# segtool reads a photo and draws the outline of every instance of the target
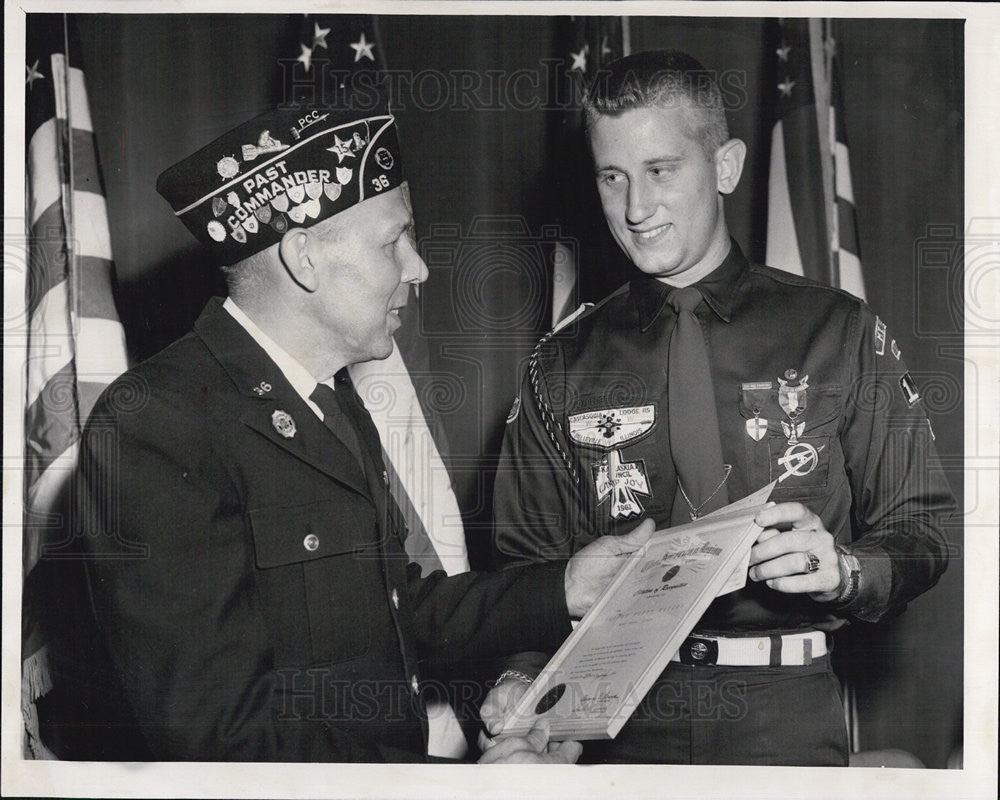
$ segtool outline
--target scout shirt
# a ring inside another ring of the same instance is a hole
[[[730,502],[777,480],[773,501],[799,501],[819,515],[828,531],[861,561],[860,592],[847,606],[838,608],[750,581],[742,590],[716,599],[696,628],[717,633],[838,627],[847,616],[872,622],[902,610],[907,602],[936,583],[946,566],[948,547],[941,525],[954,506],[951,491],[937,463],[931,428],[896,342],[866,304],[847,293],[780,271],[748,263],[735,241],[724,263],[696,285],[706,298],[695,310],[707,342],[724,462],[733,466],[726,485]],[[537,344],[508,420],[495,487],[495,550],[500,563],[566,557],[604,533],[625,533],[648,516],[661,528],[668,527],[678,481],[669,448],[667,394],[667,346],[676,316],[666,299],[672,287],[654,278],[641,278],[628,284]]]

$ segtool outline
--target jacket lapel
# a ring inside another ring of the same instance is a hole
[[[278,367],[254,340],[223,307],[220,298],[212,298],[194,325],[195,331],[230,377],[241,397],[241,404],[238,410],[241,422],[254,430],[288,453],[365,496],[370,497],[369,485],[361,466],[345,444],[328,429],[288,382]]]

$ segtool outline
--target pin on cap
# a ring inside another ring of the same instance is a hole
[[[383,99],[362,112],[346,103],[344,108],[321,106],[277,108],[240,125],[162,173],[157,180],[157,189],[195,237],[210,248],[219,264],[229,265],[270,247],[292,226],[309,227],[404,182],[395,121]]]

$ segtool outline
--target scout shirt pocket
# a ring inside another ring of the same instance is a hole
[[[656,442],[661,429],[666,430],[658,403],[652,400],[637,400],[628,406],[611,404],[606,393],[580,396],[566,418],[566,433],[574,449],[582,485],[589,487],[590,507],[601,528],[608,523],[636,519],[644,515],[655,516],[663,507],[661,466],[660,462],[664,444]]]
[[[365,574],[365,536],[370,543],[374,536],[376,511],[364,498],[345,491],[338,493],[338,499],[290,507],[267,507],[249,511],[255,554],[255,575],[258,585],[262,612],[274,642],[276,666],[298,666],[345,661],[365,655],[370,645],[369,611],[372,602],[370,582]]]
[[[831,464],[840,452],[837,434],[841,407],[841,386],[807,384],[803,397],[789,401],[778,381],[744,382],[739,387],[739,410],[746,423],[745,443],[747,470],[751,489],[759,488],[772,481],[778,481],[771,499],[781,502],[823,494],[828,488]]]

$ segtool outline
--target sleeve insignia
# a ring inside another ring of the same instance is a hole
[[[506,424],[511,424],[518,418],[521,406],[520,396],[518,394],[514,399],[512,406],[506,418]]]
[[[914,406],[920,399],[920,395],[914,380],[908,371],[900,377],[899,382],[904,399],[910,407]]]
[[[886,324],[876,315],[874,334],[875,336],[875,353],[880,356],[884,355],[886,342]]]

